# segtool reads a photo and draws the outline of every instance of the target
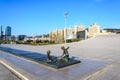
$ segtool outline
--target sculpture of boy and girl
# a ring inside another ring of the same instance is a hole
[[[63,54],[59,57],[58,56],[57,60],[62,60],[66,62],[70,61],[69,60],[69,55],[68,51],[69,47],[65,48],[63,45],[61,48],[63,50]],[[46,56],[47,62],[52,62],[51,56],[50,55],[51,51],[49,49],[47,52],[47,58]]]

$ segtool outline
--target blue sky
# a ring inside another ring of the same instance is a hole
[[[81,24],[85,26],[85,28],[90,27],[88,26],[92,24],[95,22],[102,27],[101,28],[101,29],[106,28],[120,28],[120,0],[0,0],[0,26],[1,24],[4,28],[4,30],[6,26],[11,26],[12,28],[12,34],[15,35],[23,34],[28,35],[38,35],[45,34],[49,33],[50,30],[61,29],[65,28],[64,27],[64,12],[68,12],[69,14],[67,20],[67,26],[71,26],[73,27],[77,24]]]

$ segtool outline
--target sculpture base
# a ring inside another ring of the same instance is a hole
[[[39,53],[30,52],[21,50],[13,49],[12,48],[0,47],[0,50],[8,52],[11,54],[24,58],[26,58],[30,60],[34,61],[47,66],[57,69],[63,68],[68,66],[76,64],[82,62],[73,58],[69,58],[69,61],[68,62],[61,60],[57,59],[57,57],[53,56],[51,56],[51,60],[53,61],[48,62],[46,58],[46,55]]]
[[[51,67],[57,69],[63,68],[68,66],[76,64],[81,62],[82,61],[70,59],[68,62],[62,61],[57,60],[56,62],[56,58],[54,62],[54,60],[51,62],[47,62],[46,60],[38,61],[40,60],[36,60],[40,63]]]

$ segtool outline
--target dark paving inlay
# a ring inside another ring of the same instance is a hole
[[[52,60],[52,62],[47,62],[46,55],[44,54],[33,52],[26,51],[22,50],[14,49],[5,47],[1,47],[0,45],[0,50],[7,52],[9,52],[11,54],[21,57],[26,58],[33,61],[37,62],[41,64],[43,64],[50,67],[57,69],[61,68],[75,64],[82,62],[79,60],[74,59],[74,56],[73,58],[69,58],[69,61],[68,62],[62,61],[57,60],[57,57],[55,56],[51,56]]]

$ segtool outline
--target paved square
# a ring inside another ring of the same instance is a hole
[[[46,50],[51,50],[52,55],[58,56],[61,55],[62,52],[60,48],[62,47],[60,46],[68,46],[71,48],[68,50],[71,57],[74,56],[79,58],[82,62],[81,64],[72,66],[71,67],[67,67],[63,69],[57,70],[43,66],[39,64],[31,62],[32,61],[27,61],[23,59],[17,58],[19,57],[9,55],[2,51],[0,51],[1,54],[0,55],[1,59],[5,61],[12,66],[21,73],[23,74],[31,80],[57,80],[86,80],[86,77],[90,76],[88,80],[119,80],[120,78],[119,73],[120,75],[120,36],[119,34],[117,35],[103,35],[97,36],[93,38],[83,41],[73,43],[65,44],[67,45],[62,44],[54,45],[36,46],[25,45],[11,44],[2,44],[1,46],[28,51],[33,52],[44,53],[42,54],[46,53]],[[100,72],[96,74],[93,74],[97,72]],[[91,76],[89,75],[93,75]]]

